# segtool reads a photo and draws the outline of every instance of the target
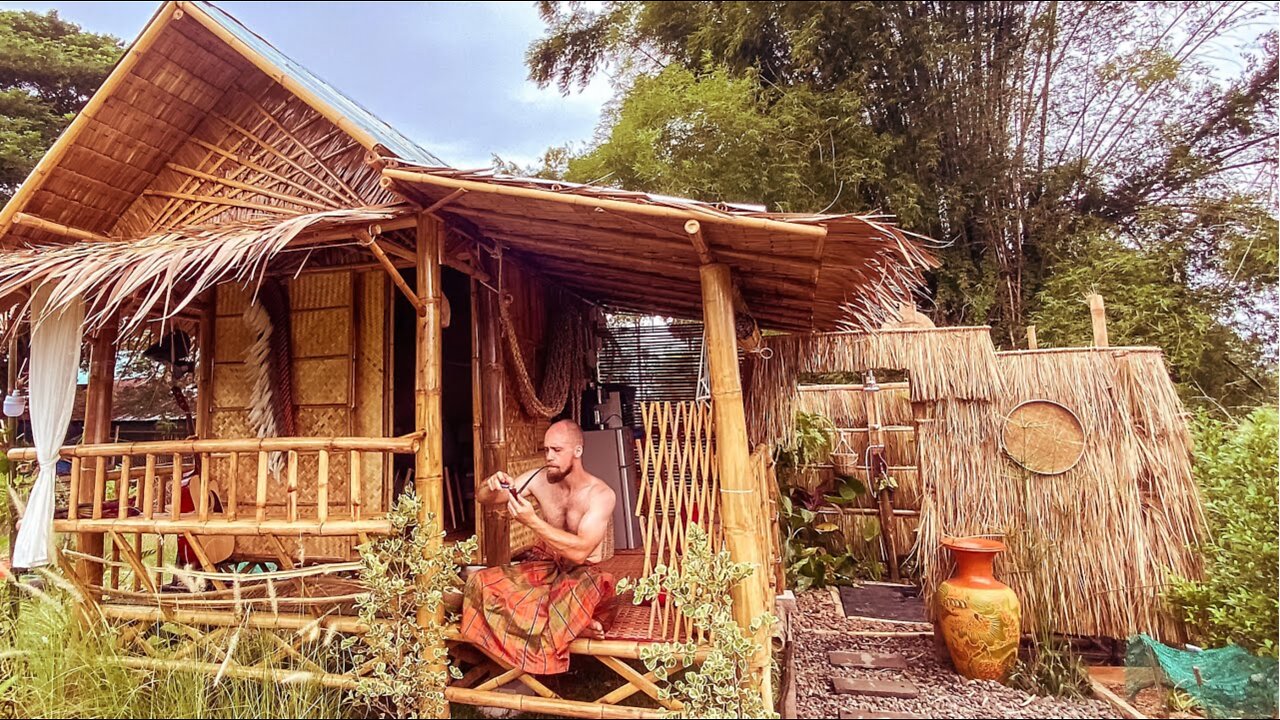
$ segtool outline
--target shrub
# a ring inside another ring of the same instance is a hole
[[[1195,420],[1195,474],[1202,493],[1207,522],[1207,535],[1200,549],[1204,559],[1204,579],[1173,578],[1168,598],[1187,622],[1193,638],[1200,644],[1217,647],[1232,642],[1259,654],[1277,656],[1277,636],[1280,632],[1280,598],[1278,594],[1280,546],[1277,537],[1277,409],[1260,407],[1238,423],[1224,422],[1201,416]]]

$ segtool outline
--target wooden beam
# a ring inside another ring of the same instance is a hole
[[[226,197],[164,191],[147,189],[142,195],[164,197],[192,202],[221,205],[251,209],[274,214],[293,214],[301,211],[294,209],[276,206],[272,206]]]
[[[1090,310],[1094,341],[1095,347],[1109,347],[1109,343],[1104,299],[1100,294],[1092,293],[1087,296]]]
[[[700,223],[696,220],[690,219],[684,223],[684,230],[688,234],[700,261],[703,265],[715,262],[714,256],[713,256],[706,240],[702,235]]]
[[[16,225],[27,227],[63,236],[71,239],[90,242],[108,242],[112,239],[104,235],[44,219],[27,213],[18,212],[13,215],[12,222]]]
[[[386,271],[393,283],[401,292],[413,307],[420,318],[428,312],[427,304],[414,291],[403,278],[399,271],[378,243],[367,231],[359,230],[356,235],[362,245],[367,247]]]
[[[467,190],[462,188],[455,190],[440,200],[437,201],[424,209],[422,212],[429,214],[433,214],[451,203],[455,200],[466,194]]]
[[[766,230],[788,235],[818,238],[827,235],[826,226],[794,223],[765,218],[715,214],[704,209],[692,207],[685,209],[663,205],[624,201],[610,198],[598,197],[446,177],[429,173],[390,168],[381,171],[384,178],[410,184],[420,184],[453,189],[465,189],[473,192],[610,210],[625,213],[683,221],[692,219],[695,214],[704,221],[757,230]]]
[[[563,243],[563,238],[537,233],[536,224],[549,225],[558,224],[577,228],[601,238],[627,243],[643,242],[649,245],[658,245],[678,253],[687,253],[696,256],[696,252],[691,244],[680,240],[678,234],[673,232],[670,238],[641,233],[634,233],[576,223],[540,219],[481,209],[456,206],[446,210],[449,215],[482,218],[500,218],[522,223],[519,233],[530,240],[539,240],[552,243]],[[806,278],[811,277],[816,262],[809,258],[769,254],[739,250],[723,246],[708,246],[715,257],[722,260],[765,261],[794,271],[799,275]],[[486,229],[485,234],[492,236],[493,230]]]
[[[1026,333],[1028,348],[1030,350],[1034,350],[1038,349],[1037,332],[1035,325],[1029,325],[1026,329]]]
[[[751,467],[736,338],[730,267],[722,264],[709,264],[701,267],[706,351],[710,380],[720,481],[722,527],[725,545],[733,561],[750,565],[755,577],[735,585],[732,591],[734,619],[748,633],[753,620],[767,610],[764,583],[759,580],[770,571],[766,557],[767,540],[759,536],[765,499],[761,495]],[[761,627],[753,634],[753,638],[766,652],[771,645],[769,628]],[[772,710],[772,697],[764,698],[766,710]],[[765,673],[769,665],[763,664]]]
[[[325,206],[319,203],[275,191],[229,178],[217,176],[171,162],[166,162],[165,167],[176,172],[192,177],[236,189],[242,190],[296,204],[302,205],[318,211],[334,209],[334,205]]]

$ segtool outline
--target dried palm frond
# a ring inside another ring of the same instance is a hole
[[[394,208],[357,208],[303,214],[279,220],[228,223],[216,226],[176,229],[133,241],[92,242],[33,248],[5,253],[0,268],[0,298],[11,296],[27,286],[52,285],[49,307],[55,311],[80,296],[87,302],[86,331],[95,329],[127,308],[132,315],[121,326],[122,335],[135,328],[151,316],[170,318],[185,309],[208,288],[227,281],[252,282],[261,278],[272,261],[303,231],[329,226],[372,223],[392,219],[399,212]]]

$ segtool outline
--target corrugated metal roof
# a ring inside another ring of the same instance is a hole
[[[252,31],[231,15],[209,2],[199,0],[192,3],[251,48],[311,91],[373,136],[390,151],[400,158],[410,162],[437,165],[446,165],[444,161],[407,138],[362,106],[319,78],[303,66],[289,58],[263,38]]]

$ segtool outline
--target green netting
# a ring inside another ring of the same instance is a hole
[[[1235,644],[1224,648],[1196,651],[1179,650],[1165,645],[1144,634],[1129,639],[1126,661],[1126,691],[1131,699],[1147,687],[1158,686],[1179,690],[1196,700],[1205,710],[1210,718],[1275,718],[1280,705],[1280,669],[1275,659],[1255,657]]]

